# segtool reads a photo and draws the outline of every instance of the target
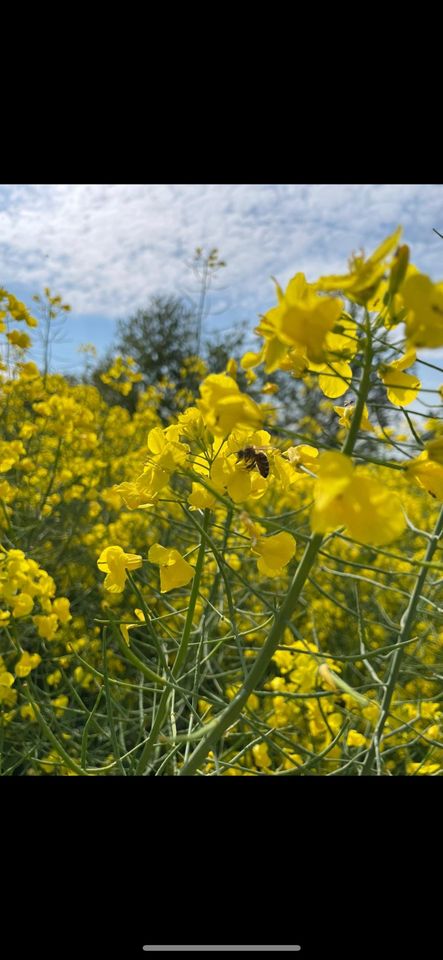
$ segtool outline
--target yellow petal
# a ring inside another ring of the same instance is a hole
[[[439,437],[435,439],[426,443],[426,450],[427,450],[429,459],[436,462],[436,463],[443,464],[443,437]]]
[[[346,492],[346,526],[350,536],[365,543],[381,546],[388,544],[399,537],[407,527],[398,497],[378,481],[369,477],[360,477],[357,474]]]
[[[172,551],[177,555],[175,561],[170,565],[160,567],[160,574],[161,594],[176,588],[186,585],[194,576],[195,570],[185,559],[181,557],[178,551]]]
[[[350,458],[341,453],[328,452],[320,455],[318,459],[317,473],[318,477],[315,487],[315,503],[317,511],[321,512],[327,509],[328,507],[336,497],[340,496],[352,480],[353,472],[353,465]]]
[[[406,467],[407,473],[411,477],[432,496],[440,501],[443,501],[443,467],[435,461],[418,458]]]
[[[227,487],[229,494],[234,502],[237,503],[244,501],[249,495],[251,491],[251,475],[244,467],[240,467],[234,471],[228,482]]]
[[[254,547],[254,552],[260,555],[267,567],[271,569],[278,570],[287,565],[294,555],[296,548],[296,543],[294,537],[285,531],[272,536],[260,539]]]
[[[349,364],[345,361],[340,361],[323,367],[324,373],[320,374],[318,383],[323,394],[329,398],[334,399],[345,394],[351,385],[352,377],[352,370]]]
[[[369,262],[373,263],[377,263],[384,260],[387,256],[390,253],[397,247],[400,241],[402,233],[402,227],[400,226],[380,244],[368,259]]]
[[[150,547],[148,554],[148,558],[150,562],[161,564],[164,564],[168,562],[170,550],[166,548],[159,544],[155,544]]]
[[[408,405],[415,400],[419,392],[421,385],[420,380],[414,375],[405,373],[397,369],[388,371],[382,375],[383,382],[387,388],[387,397],[394,405],[403,407]]]
[[[261,363],[262,357],[262,351],[258,352],[247,351],[243,356],[240,361],[241,367],[245,370],[251,369]]]

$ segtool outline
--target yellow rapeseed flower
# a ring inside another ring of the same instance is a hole
[[[412,762],[413,761],[406,763],[406,770],[407,774],[412,775],[431,775],[439,771],[441,767],[439,763],[426,763]]]
[[[356,747],[361,747],[366,745],[367,741],[365,737],[357,731],[355,729],[351,729],[347,736],[347,746]]]
[[[28,615],[32,611],[34,603],[32,597],[25,593],[18,593],[13,599],[13,607],[12,612],[14,617],[17,618]]]
[[[305,467],[310,470],[315,471],[318,460],[319,453],[317,448],[308,444],[301,444],[289,447],[285,452],[285,456],[296,469],[300,471],[300,467]]]
[[[68,697],[65,695],[60,695],[52,700],[51,702],[54,708],[56,708],[55,712],[57,717],[63,716],[64,711],[68,705],[69,701]]]
[[[260,557],[257,563],[259,572],[268,577],[275,577],[280,575],[284,572],[284,567],[288,564],[295,554],[296,544],[294,537],[286,531],[284,531],[269,537],[262,537],[253,542],[252,551]]]
[[[405,468],[407,476],[412,477],[418,485],[427,491],[430,495],[443,502],[443,465],[440,463],[430,458],[428,450],[425,450],[415,459],[405,464]]]
[[[278,384],[271,382],[266,382],[260,392],[266,395],[275,395],[279,390]]]
[[[57,617],[60,622],[65,625],[71,620],[72,620],[72,616],[70,612],[70,602],[67,598],[63,597],[59,597],[54,600],[52,604],[52,611]]]
[[[425,447],[427,451],[429,459],[435,462],[443,465],[443,436],[440,436],[426,443]]]
[[[389,364],[384,364],[379,367],[379,377],[387,388],[387,397],[394,405],[402,407],[407,406],[416,399],[421,386],[420,380],[414,375],[403,372],[415,363],[416,359],[416,353],[414,349],[409,349],[405,355]]]
[[[242,445],[237,439],[233,442],[231,437],[225,448],[225,455],[218,456],[211,468],[210,481],[214,488],[222,493],[226,490],[234,503],[241,503],[250,497],[259,498],[264,494],[267,488],[268,480],[264,478],[255,470],[248,470],[242,461],[238,461],[237,454]],[[234,455],[229,453],[230,446],[237,451]],[[257,437],[265,432],[261,431],[251,436]]]
[[[263,412],[259,405],[250,397],[241,391],[236,381],[226,373],[208,375],[200,386],[201,399],[197,400],[196,404],[202,415],[207,427],[219,436],[224,436],[236,428],[259,427],[263,419]]]
[[[56,614],[51,614],[46,616],[40,615],[36,615],[33,619],[36,626],[39,637],[51,641],[54,639],[58,628],[58,620]]]
[[[202,484],[193,482],[192,485],[192,491],[188,498],[188,502],[192,509],[211,509],[215,507],[217,501],[214,495],[205,487]]]
[[[120,629],[126,643],[129,647],[130,643],[129,631],[135,627],[140,625],[140,622],[145,622],[145,616],[142,610],[138,608],[135,608],[134,612],[137,618],[137,621],[129,624],[120,623]]]
[[[364,304],[375,296],[377,289],[385,274],[388,257],[398,245],[403,228],[399,227],[393,234],[389,235],[369,257],[365,259],[364,255],[353,255],[349,262],[349,273],[345,275],[333,275],[321,277],[317,284],[318,290],[335,291],[340,291],[352,300],[360,304]]]
[[[311,524],[314,532],[323,533],[343,525],[351,537],[368,544],[379,545],[387,544],[401,535],[406,525],[399,502],[390,490],[372,477],[357,475],[350,458],[341,453],[328,452],[321,455],[318,462],[317,479],[314,490],[314,507],[311,514]]]
[[[322,363],[324,356],[325,338],[341,315],[343,305],[340,299],[327,297],[318,295],[316,285],[308,284],[303,273],[297,273],[289,282],[284,294],[277,284],[278,305],[270,309],[264,316],[256,332],[262,335],[267,341],[265,351],[266,369],[270,370],[274,365],[274,356],[277,364],[290,347],[305,351],[311,361]]]
[[[149,548],[148,558],[151,562],[159,564],[160,568],[160,574],[161,594],[185,585],[193,578],[195,572],[194,567],[186,561],[176,549],[172,548],[166,548],[159,544],[155,544]]]
[[[24,349],[29,348],[32,342],[28,334],[25,333],[18,330],[13,330],[6,334],[7,339],[11,345]]]
[[[126,554],[120,546],[110,546],[103,550],[97,562],[97,565],[101,571],[107,573],[104,583],[105,589],[113,593],[120,593],[124,590],[126,579],[126,570],[134,570],[138,568],[142,565],[142,556],[135,554]]]
[[[2,670],[0,673],[0,703],[4,703],[9,706],[13,705],[17,698],[17,692],[11,688],[15,681],[15,679],[13,675],[7,671]]]
[[[25,651],[21,655],[14,668],[16,677],[25,677],[42,662],[39,654],[30,654]]]
[[[269,754],[268,747],[266,743],[260,743],[253,746],[252,751],[255,765],[261,769],[268,769],[272,764],[271,757],[270,759]]]
[[[351,423],[355,410],[355,402],[344,405],[346,406],[334,406],[333,409],[335,413],[339,416],[339,424],[349,429],[351,425]],[[365,430],[374,431],[375,429],[369,420],[369,413],[366,404],[364,406],[359,428],[361,430]]]
[[[412,346],[436,348],[443,345],[443,283],[434,284],[427,275],[416,272],[406,278],[401,288],[401,294],[405,308],[407,312],[405,320],[408,341]]]

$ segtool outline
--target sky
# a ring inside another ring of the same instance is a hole
[[[349,255],[362,249],[367,256],[398,224],[404,227],[403,241],[411,245],[411,260],[435,280],[443,280],[443,241],[433,231],[433,227],[443,233],[443,184],[15,184],[0,186],[0,284],[33,307],[31,297],[47,286],[72,306],[64,327],[63,341],[54,348],[54,367],[65,372],[80,372],[84,361],[77,348],[86,341],[94,343],[100,356],[112,342],[117,321],[147,305],[152,294],[168,294],[196,297],[196,286],[189,264],[196,246],[217,247],[227,265],[214,284],[204,331],[233,329],[242,320],[252,331],[260,315],[276,303],[272,275],[284,286],[296,272],[302,271],[311,282],[323,273],[346,272]]]

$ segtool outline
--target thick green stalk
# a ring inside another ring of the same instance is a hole
[[[212,744],[218,741],[228,727],[238,719],[246,702],[256,686],[260,683],[264,676],[287,623],[295,610],[300,594],[323,540],[323,534],[314,534],[308,543],[293,580],[289,591],[276,616],[273,626],[240,691],[222,713],[218,721],[209,732],[207,736],[192,754],[189,760],[182,768],[179,775],[184,776],[193,775],[206,756]]]
[[[176,679],[185,663],[187,656],[195,609],[203,567],[206,544],[206,536],[202,534],[187,614],[179,647],[171,672],[173,678]],[[164,722],[171,693],[170,688],[165,688],[162,693],[156,715],[151,728],[150,734],[140,758],[136,771],[136,775],[142,776],[148,765],[160,731]],[[206,534],[209,518],[209,510],[205,510],[203,526],[204,534]]]
[[[380,741],[389,714],[402,660],[405,652],[405,645],[409,641],[416,614],[416,609],[429,568],[424,565],[418,576],[407,607],[401,619],[396,649],[392,656],[391,665],[380,708],[380,713],[362,770],[360,775],[373,775],[372,762]],[[424,557],[424,563],[431,561],[437,547],[439,539],[443,531],[443,507],[442,507]]]
[[[324,534],[312,534],[307,544],[302,558],[297,569],[287,595],[276,615],[272,628],[241,689],[232,701],[221,714],[217,721],[181,769],[179,776],[189,776],[194,774],[212,746],[220,739],[229,726],[236,722],[251,694],[264,677],[287,624],[294,612],[304,586],[324,538]],[[357,436],[369,387],[372,358],[373,357],[369,314],[366,312],[366,336],[363,373],[360,383],[358,396],[348,436],[343,447],[343,453],[351,455]]]
[[[362,377],[360,382],[358,395],[350,428],[342,449],[343,453],[350,456],[353,451],[360,426],[362,416],[369,390],[371,369],[373,354],[370,319],[368,311],[365,311],[365,332],[366,336],[365,340],[364,361]]]

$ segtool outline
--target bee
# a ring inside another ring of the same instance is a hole
[[[251,470],[256,466],[260,474],[264,478],[268,478],[270,467],[268,458],[264,452],[260,448],[253,446],[248,446],[236,452],[237,454],[237,463],[244,461],[247,470]]]

